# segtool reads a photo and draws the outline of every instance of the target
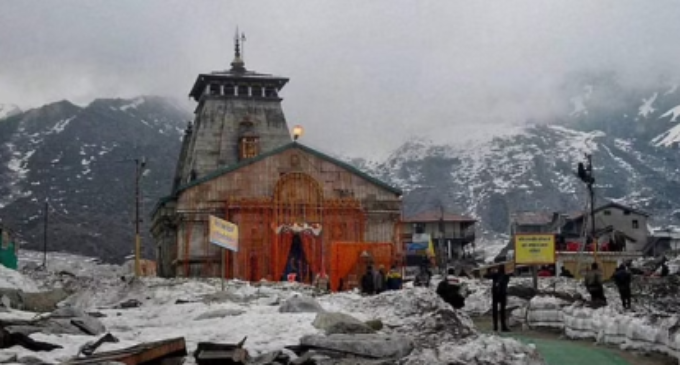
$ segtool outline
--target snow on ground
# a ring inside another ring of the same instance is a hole
[[[37,292],[39,291],[38,287],[34,281],[22,275],[18,272],[0,265],[0,288],[7,289],[18,289],[22,290],[26,292]]]
[[[281,349],[288,345],[297,345],[301,336],[322,333],[312,325],[316,313],[279,313],[279,304],[292,296],[312,296],[312,288],[295,283],[249,283],[237,281],[227,281],[225,292],[221,292],[221,281],[214,279],[171,279],[153,278],[133,279],[123,276],[126,272],[118,266],[102,265],[96,260],[68,254],[49,254],[47,271],[34,270],[43,259],[40,253],[22,252],[21,263],[24,272],[38,282],[41,289],[64,287],[78,291],[61,304],[75,306],[89,312],[96,311],[104,315],[100,320],[120,342],[104,344],[99,351],[124,348],[143,342],[179,337],[185,337],[188,352],[193,352],[198,342],[209,341],[224,343],[237,342],[248,336],[245,346],[252,355]],[[407,335],[419,345],[405,361],[413,365],[459,363],[476,364],[501,363],[511,365],[544,363],[535,350],[512,339],[477,334],[469,317],[464,313],[452,311],[431,289],[413,288],[364,298],[355,292],[348,292],[319,296],[315,299],[327,311],[342,312],[364,321],[379,318],[385,325],[381,333]],[[34,353],[20,347],[5,349],[3,353],[37,357],[51,363],[65,360],[76,355],[80,346],[95,339],[91,336],[32,334],[33,339],[61,345],[65,348],[48,352]],[[13,311],[2,314],[1,318],[30,318],[33,313]],[[118,310],[116,304],[130,300],[142,302],[140,307]],[[21,285],[22,274],[14,273],[16,285]],[[213,313],[213,318],[201,319],[197,317]],[[187,363],[193,360],[188,356]]]

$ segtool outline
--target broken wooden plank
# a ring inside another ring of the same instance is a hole
[[[242,348],[247,338],[247,337],[237,344],[224,344],[204,342],[199,343],[195,352],[194,357],[198,365],[233,365],[246,364],[250,358],[248,351]]]
[[[88,357],[72,359],[64,363],[70,365],[99,364],[106,361],[114,361],[123,363],[127,365],[141,365],[148,364],[162,360],[180,357],[184,357],[187,355],[185,339],[181,337],[166,340],[139,344],[128,348],[106,352],[98,353]]]

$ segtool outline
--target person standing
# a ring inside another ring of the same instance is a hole
[[[485,275],[486,278],[492,280],[492,310],[494,331],[498,332],[499,311],[500,315],[501,332],[509,332],[506,321],[507,290],[510,278],[505,272],[505,265],[500,265],[491,272]]]
[[[390,270],[387,277],[386,284],[386,289],[389,290],[398,290],[402,289],[402,283],[403,281],[402,276],[400,272],[397,268],[397,267],[393,265]]]
[[[631,288],[632,276],[625,265],[621,264],[616,270],[613,276],[614,281],[619,291],[622,303],[624,309],[631,309]]]
[[[419,272],[415,279],[414,283],[414,287],[415,286],[429,287],[432,274],[427,266],[427,264],[423,263],[420,268]]]
[[[374,272],[374,278],[375,282],[374,286],[376,295],[377,294],[379,294],[385,291],[386,279],[386,274],[385,269],[383,265],[380,265],[378,270]]]
[[[597,303],[606,305],[607,301],[604,293],[604,289],[602,281],[602,276],[599,270],[599,266],[595,261],[591,265],[591,270],[589,270],[585,277],[585,285],[587,289],[591,296],[591,300],[594,304]]]
[[[454,269],[450,268],[445,279],[440,282],[437,287],[436,292],[442,299],[456,309],[460,309],[464,307],[465,303],[465,295],[461,284],[459,280],[455,275]]]
[[[362,276],[361,281],[361,293],[367,295],[371,295],[375,293],[375,277],[373,268],[370,264],[367,268],[366,273]]]

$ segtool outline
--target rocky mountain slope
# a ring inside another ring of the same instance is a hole
[[[576,164],[584,159],[584,153],[592,153],[596,172],[598,197],[634,206],[654,214],[654,225],[676,224],[680,219],[680,136],[680,92],[676,85],[625,92],[611,79],[604,78],[597,83],[584,85],[578,94],[570,99],[570,113],[540,125],[517,127],[501,136],[478,142],[438,145],[423,139],[409,141],[396,150],[386,161],[358,164],[371,169],[377,175],[411,192],[405,199],[406,209],[414,213],[443,205],[448,210],[464,213],[480,219],[482,233],[507,233],[511,212],[525,210],[562,211],[582,210],[587,198],[585,187],[574,175]],[[491,126],[489,134],[498,133],[499,126]],[[450,136],[455,140],[460,136]]]
[[[480,219],[481,236],[494,237],[507,232],[511,212],[524,210],[571,211],[583,209],[586,196],[585,188],[572,173],[585,152],[593,152],[598,197],[631,205],[654,214],[654,225],[676,224],[680,219],[680,91],[675,85],[632,90],[623,89],[611,78],[602,77],[572,88],[574,97],[568,98],[569,112],[559,118],[524,127],[489,126],[488,134],[496,137],[462,143],[465,136],[451,135],[451,143],[435,144],[424,138],[409,140],[383,161],[353,160],[354,164],[409,192],[404,200],[406,213],[414,213],[443,206],[449,211],[467,214]],[[169,192],[182,134],[190,114],[167,100],[155,97],[144,97],[131,100],[112,99],[98,100],[83,108],[64,101],[22,112],[18,108],[2,106],[6,117],[0,117],[0,218],[21,233],[30,248],[41,249],[43,242],[43,207],[46,196],[49,202],[48,248],[98,256],[107,259],[120,259],[132,251],[135,158],[147,156],[149,169],[142,180],[144,219],[158,198]],[[153,256],[147,218],[142,224],[146,254]]]
[[[148,169],[141,180],[143,219],[158,197],[169,193],[182,133],[191,115],[168,100],[156,97],[141,97],[133,100],[111,99],[97,100],[85,107],[79,107],[66,100],[23,112],[15,111],[0,121],[0,154],[3,162],[0,166],[0,216],[4,222],[19,232],[29,248],[42,249],[44,234],[44,203],[46,198],[49,203],[48,232],[48,248],[97,256],[117,261],[132,252],[133,242],[135,158],[146,157]],[[146,253],[153,253],[145,219],[143,226]]]

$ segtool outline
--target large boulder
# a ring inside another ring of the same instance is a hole
[[[314,299],[310,297],[306,296],[299,295],[295,295],[286,300],[280,305],[279,310],[280,313],[317,313],[324,312],[324,310],[318,302]]]
[[[343,334],[334,334],[329,336],[313,335],[304,336],[300,340],[300,346],[307,346],[321,350],[328,350],[363,357],[378,359],[386,358],[399,359],[408,355],[414,349],[414,343],[406,337],[393,335],[365,334],[355,334],[351,335]]]
[[[326,334],[352,334],[361,333],[365,334],[374,332],[375,331],[366,324],[347,314],[336,312],[319,312],[312,324],[316,328],[326,331]]]
[[[93,335],[98,335],[105,332],[105,326],[97,319],[91,316],[79,309],[71,307],[65,307],[54,310],[49,316],[41,320],[10,325],[5,328],[9,333],[20,333],[26,335],[30,335],[34,333],[55,334],[63,334],[80,335],[84,334]]]
[[[12,309],[16,309],[40,313],[49,312],[57,308],[57,304],[67,298],[69,294],[61,288],[43,292],[24,292],[19,289],[6,289],[0,288],[0,298],[6,297]]]
[[[9,305],[10,308],[15,309],[24,309],[23,293],[20,289],[4,288],[0,288],[0,297],[2,300],[3,306]]]

